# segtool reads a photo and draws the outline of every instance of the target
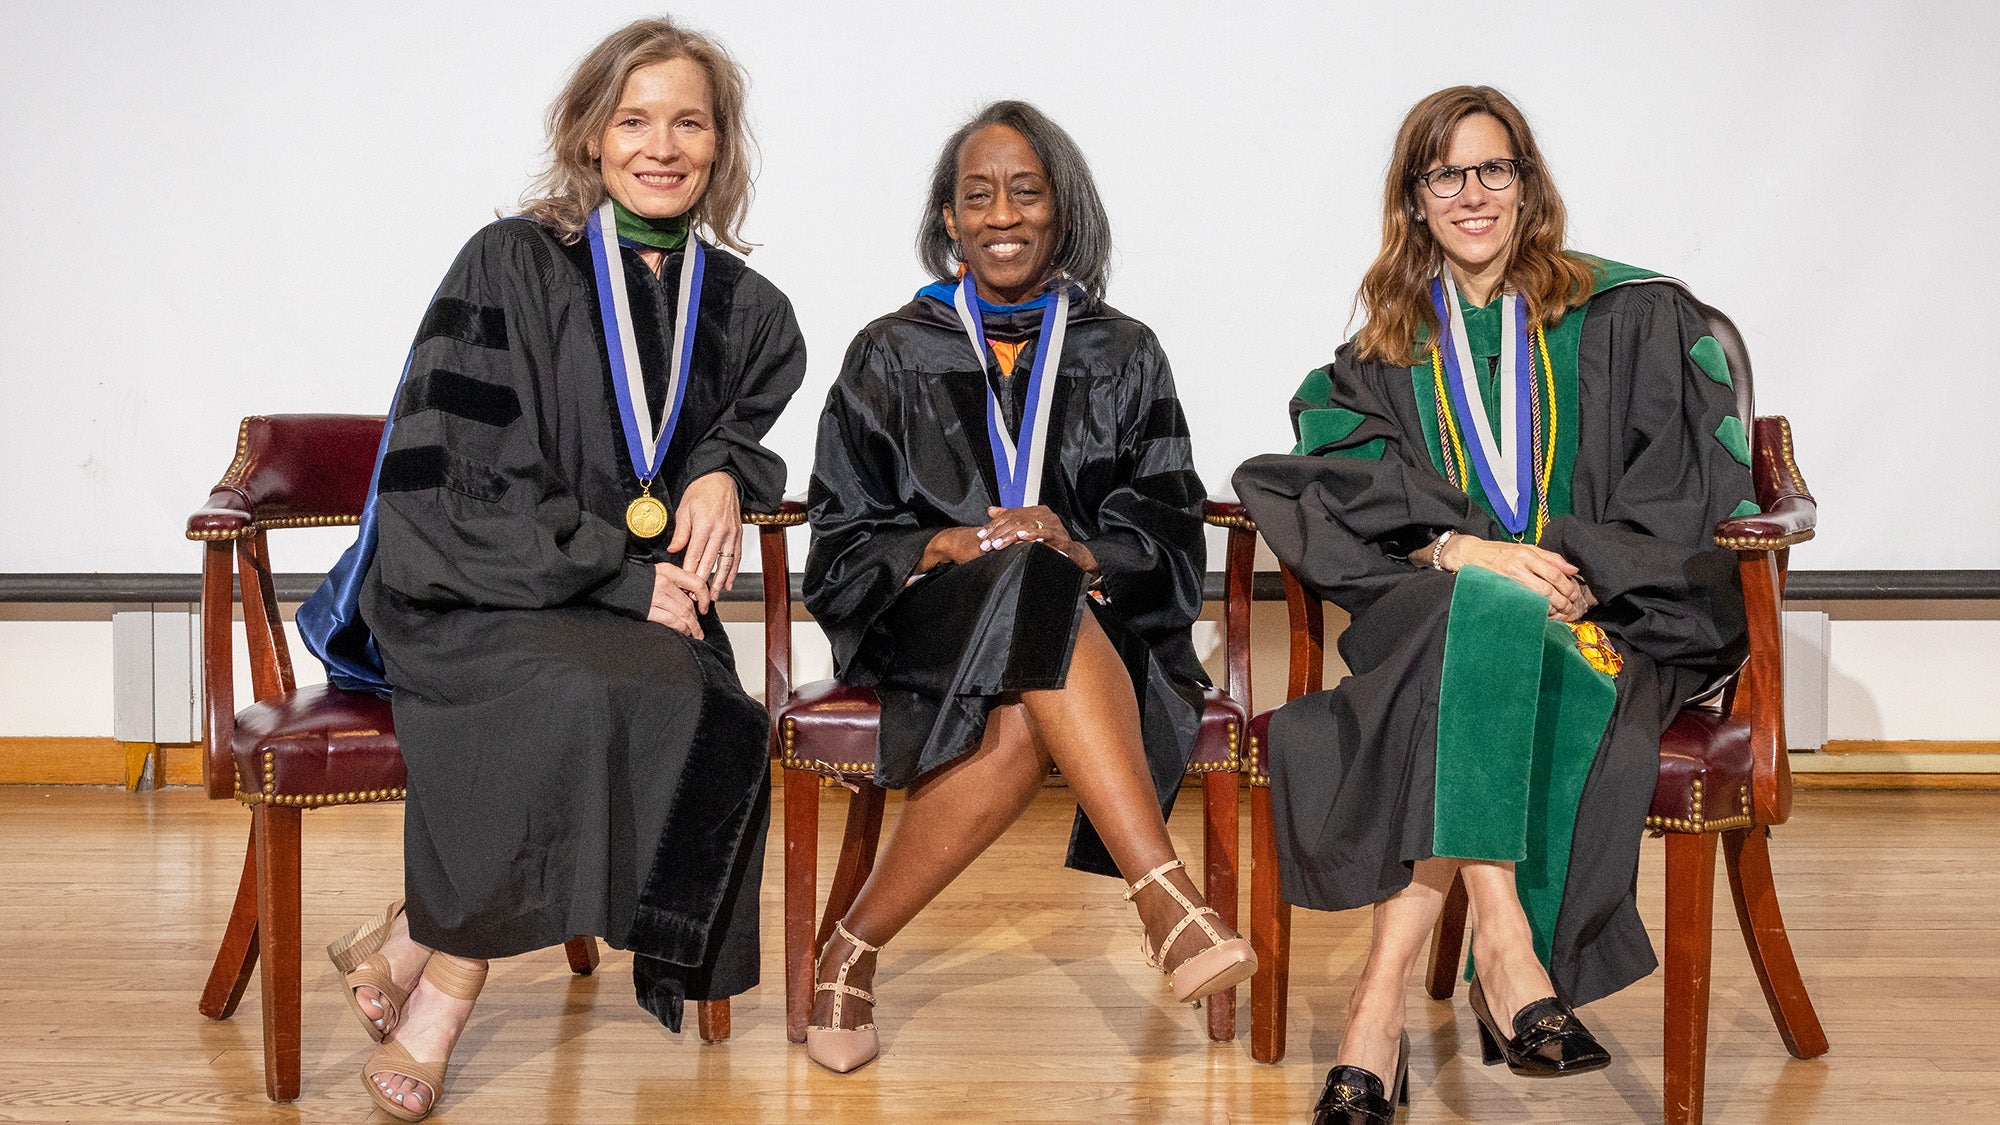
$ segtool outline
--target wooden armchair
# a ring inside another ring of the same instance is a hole
[[[1667,1125],[1699,1125],[1703,1117],[1715,864],[1719,839],[1740,927],[1781,1038],[1792,1056],[1811,1059],[1827,1051],[1827,1042],[1790,947],[1776,895],[1769,849],[1769,829],[1790,817],[1791,784],[1784,727],[1780,610],[1790,547],[1813,537],[1817,508],[1794,461],[1791,430],[1784,417],[1758,417],[1751,428],[1752,471],[1761,513],[1722,521],[1715,527],[1715,545],[1736,551],[1749,623],[1750,656],[1722,693],[1720,710],[1691,704],[1662,735],[1659,775],[1645,827],[1666,840],[1665,1097]],[[1280,895],[1271,812],[1267,712],[1252,720],[1248,753],[1252,790],[1252,938],[1262,969],[1252,983],[1252,1055],[1273,1064],[1285,1053],[1290,907]],[[1323,687],[1323,605],[1286,569],[1284,579],[1291,624],[1289,699]],[[1462,883],[1454,881],[1435,933],[1428,975],[1428,994],[1441,1001],[1452,996],[1462,961],[1467,899]],[[1742,417],[1754,417],[1749,359],[1733,323],[1705,304],[1700,308],[1729,363]]]
[[[249,417],[241,424],[234,459],[203,507],[188,518],[186,535],[204,544],[202,602],[203,676],[206,699],[204,774],[208,797],[243,801],[251,810],[249,841],[238,892],[198,1010],[212,1019],[226,1019],[235,1012],[261,953],[266,1094],[278,1102],[298,1097],[301,1071],[301,815],[305,810],[402,799],[406,777],[388,700],[323,684],[297,688],[277,601],[266,533],[275,529],[356,524],[364,504],[383,425],[382,417],[329,415]],[[235,711],[231,630],[234,617],[232,570],[238,571],[255,703]],[[697,1020],[702,1038],[712,1042],[729,1036],[729,1004],[726,1000],[700,1003]],[[565,946],[572,971],[587,975],[599,962],[595,938],[579,936]],[[763,543],[778,539],[776,585],[784,587],[782,528],[765,527]],[[761,524],[773,517],[746,512],[746,523]],[[771,555],[765,554],[766,582],[771,581]],[[788,665],[789,631],[782,638]]]
[[[803,1042],[810,1013],[814,958],[870,874],[877,850],[886,792],[872,783],[880,707],[874,692],[828,679],[804,685],[784,703],[774,706],[776,753],[783,767],[785,831],[785,944],[787,1033],[792,1042]],[[1207,523],[1228,529],[1225,618],[1226,691],[1208,690],[1189,774],[1201,776],[1204,786],[1204,895],[1228,926],[1237,925],[1240,748],[1249,708],[1249,621],[1255,528],[1238,504],[1209,501],[1204,512]],[[820,788],[838,784],[851,788],[845,834],[829,897],[816,927]],[[1207,1002],[1210,1039],[1224,1042],[1235,1036],[1235,990]]]

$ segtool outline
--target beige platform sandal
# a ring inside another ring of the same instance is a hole
[[[1221,919],[1217,911],[1207,906],[1198,906],[1163,876],[1186,865],[1181,860],[1174,860],[1156,867],[1130,886],[1124,896],[1129,902],[1149,884],[1157,884],[1181,906],[1185,914],[1156,949],[1142,932],[1142,947],[1148,965],[1166,974],[1176,1003],[1196,1003],[1208,996],[1240,984],[1256,973],[1257,959],[1249,941],[1241,936],[1226,939],[1208,919]],[[1199,924],[1212,944],[1169,969],[1163,958],[1188,926]]]
[[[839,1073],[850,1072],[871,1061],[879,1055],[879,1037],[874,1022],[851,1028],[840,1027],[844,999],[850,996],[873,1005],[876,998],[869,992],[846,984],[847,974],[865,953],[879,953],[880,949],[862,941],[849,932],[840,921],[835,921],[835,930],[838,936],[850,944],[850,952],[840,965],[834,981],[815,983],[814,993],[834,992],[831,1016],[832,1026],[808,1025],[806,1044],[809,1057],[819,1064]],[[819,966],[816,962],[814,975],[817,979]],[[822,949],[821,962],[826,954]]]
[[[326,947],[331,962],[342,974],[348,1000],[370,1037],[378,1043],[385,1041],[400,1021],[402,1008],[407,1002],[410,989],[399,985],[392,977],[388,958],[378,955],[392,930],[395,918],[403,912],[404,900],[399,898],[388,905],[382,917],[365,922]],[[355,991],[361,987],[370,987],[380,995],[376,1011],[370,1012]]]
[[[432,1062],[416,1060],[401,1043],[391,1040],[371,1053],[361,1069],[364,1083],[376,1106],[392,1116],[407,1122],[421,1121],[434,1110],[443,1091],[449,1059]],[[426,965],[422,977],[431,987],[448,996],[465,1001],[477,1000],[488,974],[488,967],[448,955],[433,953]],[[398,1075],[414,1080],[426,1090],[422,1110],[413,1110],[383,1089],[376,1079],[385,1075]]]

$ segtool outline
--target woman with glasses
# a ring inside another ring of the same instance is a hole
[[[1680,706],[1741,662],[1744,617],[1732,559],[1710,539],[1717,520],[1755,510],[1746,442],[1727,365],[1688,293],[1668,279],[1565,249],[1565,209],[1522,113],[1497,90],[1460,86],[1425,97],[1403,121],[1385,183],[1382,246],[1359,291],[1367,325],[1293,399],[1294,454],[1254,458],[1236,473],[1236,486],[1277,555],[1312,589],[1351,614],[1339,648],[1352,673],[1338,687],[1290,702],[1271,721],[1272,782],[1284,895],[1290,903],[1331,910],[1374,905],[1372,942],[1315,1122],[1388,1122],[1407,1093],[1406,983],[1455,877],[1468,892],[1475,977],[1469,995],[1486,1061],[1526,1075],[1568,1075],[1603,1068],[1610,1057],[1570,1009],[1620,990],[1657,964],[1633,900],[1638,846],[1655,779],[1660,735]]]

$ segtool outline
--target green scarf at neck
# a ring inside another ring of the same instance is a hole
[[[680,249],[688,240],[689,224],[686,214],[667,218],[653,218],[639,215],[629,210],[614,198],[612,202],[615,215],[618,236],[648,247],[669,251]]]

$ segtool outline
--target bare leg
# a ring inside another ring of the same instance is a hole
[[[1085,614],[1064,688],[1020,693],[1019,703],[994,708],[981,747],[913,784],[891,837],[843,923],[858,939],[879,946],[891,939],[1027,809],[1052,762],[1059,766],[1128,882],[1176,857],[1158,807],[1144,753],[1135,693],[1121,660],[1092,614]],[[1183,916],[1179,907],[1163,890],[1150,888],[1136,899],[1146,930],[1156,945]],[[1165,957],[1170,966],[1210,944],[1200,927],[1188,927]],[[820,980],[829,980],[851,948],[836,933],[821,960]],[[865,955],[848,974],[850,986],[871,990],[875,958]],[[849,998],[842,1006],[842,1025],[851,1027],[867,1021],[867,1005]],[[821,992],[815,999],[813,1023],[828,1027],[833,994]],[[1204,899],[1184,870],[1168,876],[1197,905]]]
[[[1474,958],[1480,982],[1492,1012],[1504,1032],[1511,1035],[1513,1015],[1532,1002],[1555,994],[1549,974],[1535,953],[1531,931],[1517,892],[1512,862],[1467,862],[1462,873],[1467,892]]]
[[[474,1001],[456,998],[434,987],[426,980],[418,981],[393,1039],[418,1060],[429,1062],[449,1059],[474,1007]],[[428,1109],[426,1098],[434,1098],[442,1093],[405,1076],[384,1073],[372,1079],[390,1096],[414,1111]],[[470,964],[484,966],[487,962],[464,959]]]
[[[891,940],[1024,812],[1041,786],[1049,765],[1034,745],[1020,704],[996,706],[989,714],[985,736],[976,750],[919,778],[910,788],[896,825],[842,924],[859,939],[877,947]],[[852,947],[835,932],[821,957],[818,980],[831,980]],[[850,996],[843,1000],[841,1026],[853,1027],[870,1021],[871,1005]],[[848,972],[848,985],[870,991],[877,960],[868,953]],[[816,994],[811,1023],[829,1027],[834,993]]]
[[[1435,858],[1416,862],[1411,884],[1373,908],[1373,930],[1367,962],[1350,998],[1348,1023],[1336,1056],[1336,1063],[1362,1067],[1391,1084],[1407,1013],[1406,997],[1410,975],[1442,910],[1445,893],[1464,860]]]
[[[1144,751],[1135,690],[1114,646],[1091,613],[1086,612],[1075,646],[1067,682],[1062,690],[1022,692],[1022,704],[1039,745],[1060,769],[1127,882],[1135,881],[1157,866],[1177,858],[1160,810]],[[1182,908],[1163,890],[1151,886],[1134,900],[1149,937],[1157,945],[1183,916]],[[1163,952],[1169,967],[1211,944],[1199,926],[1185,929],[1172,950]],[[1166,876],[1198,906],[1205,900],[1184,869]]]

